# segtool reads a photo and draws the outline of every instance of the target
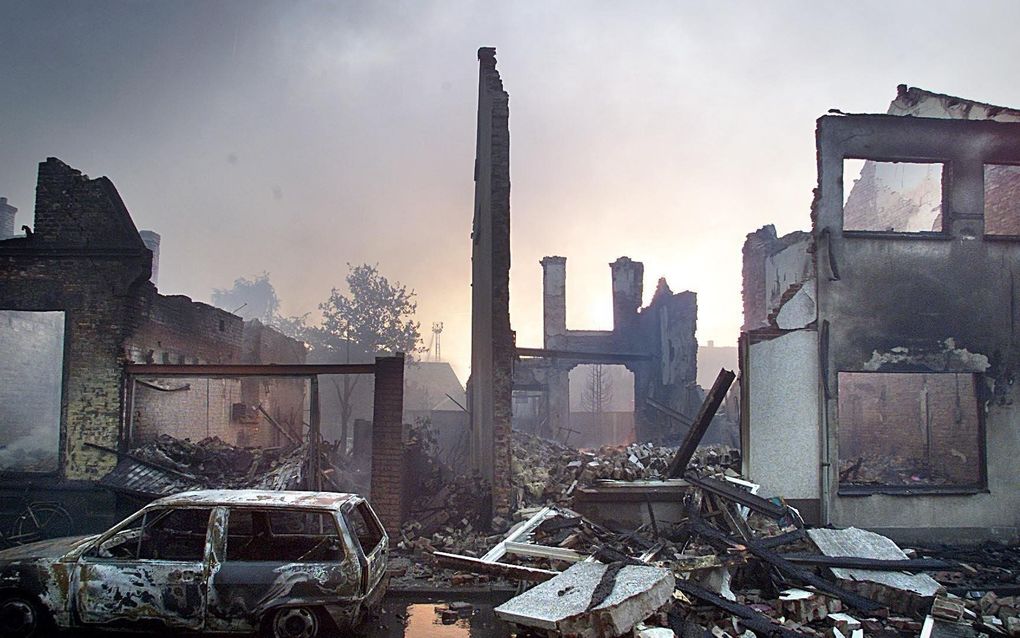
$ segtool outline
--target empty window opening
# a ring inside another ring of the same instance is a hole
[[[967,373],[892,373],[840,372],[838,376],[838,443],[840,486],[956,487],[976,488],[981,486],[983,476],[980,420],[975,375]]]
[[[229,514],[227,532],[226,561],[316,562],[331,562],[340,561],[344,559],[343,545],[332,513],[320,511],[260,510],[233,509]]]
[[[27,472],[50,473],[57,471],[59,459],[61,406],[65,317],[63,312],[33,312],[0,310],[0,416],[0,472]]]
[[[624,365],[596,364],[581,364],[569,372],[570,409],[569,432],[554,433],[558,438],[576,447],[591,448],[607,445],[624,445],[635,442],[634,396],[634,375]]]
[[[984,170],[984,206],[985,234],[1020,237],[1020,166],[1008,165],[985,165]]]
[[[361,503],[345,516],[359,542],[363,552],[367,555],[372,553],[382,540],[384,532],[378,522],[365,503]]]
[[[935,163],[882,162],[870,160],[848,159],[844,161],[843,184],[844,208],[843,229],[850,230],[889,232],[942,232],[942,201],[944,164]]]

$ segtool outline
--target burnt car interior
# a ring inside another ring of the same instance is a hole
[[[330,562],[344,560],[344,551],[332,513],[324,512],[290,511],[286,510],[268,511],[238,508],[230,510],[227,528],[226,561]]]
[[[212,508],[150,510],[101,544],[98,549],[88,554],[101,557],[134,560],[135,559],[200,562],[204,557],[207,531]]]
[[[383,538],[383,531],[373,514],[368,509],[366,503],[360,503],[347,514],[347,519],[365,554],[371,554]]]

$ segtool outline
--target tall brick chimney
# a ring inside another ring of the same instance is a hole
[[[153,254],[152,264],[150,280],[154,285],[158,285],[158,277],[160,249],[161,236],[156,232],[149,230],[140,230],[139,234],[144,244]]]
[[[15,235],[15,215],[18,209],[16,207],[9,205],[6,197],[0,197],[0,240],[8,239]]]
[[[611,264],[614,326],[614,331],[619,333],[630,329],[636,323],[643,296],[643,263],[634,261],[624,255]]]
[[[566,258],[558,256],[547,256],[540,261],[543,268],[543,315],[544,335],[543,344],[545,348],[554,349],[566,349],[566,323],[565,276],[565,268]]]

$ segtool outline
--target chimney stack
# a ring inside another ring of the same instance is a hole
[[[150,280],[153,284],[158,286],[158,281],[159,261],[161,236],[157,233],[150,230],[140,230],[139,234],[144,244],[153,254]]]
[[[0,240],[9,239],[15,235],[15,215],[18,209],[16,207],[9,205],[6,197],[0,197]]]

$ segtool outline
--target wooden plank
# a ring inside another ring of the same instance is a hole
[[[441,565],[455,569],[481,574],[493,575],[532,582],[543,582],[556,576],[561,572],[488,561],[472,557],[436,551],[433,555]]]
[[[683,475],[688,465],[732,383],[736,375],[730,370],[721,369],[717,378],[706,397],[673,460],[670,465],[667,477],[677,478]]]
[[[783,558],[794,563],[828,567],[885,571],[902,571],[913,572],[934,570],[939,571],[965,571],[962,567],[951,562],[935,559],[877,559],[853,556],[831,556],[811,554],[792,553],[779,555]]]
[[[804,638],[805,634],[788,629],[774,622],[768,617],[752,608],[724,598],[690,581],[677,580],[675,585],[676,589],[688,596],[695,598],[718,608],[741,619],[740,624],[760,636],[787,638]]]
[[[756,512],[774,519],[782,518],[788,513],[787,509],[759,496],[751,493],[734,484],[709,477],[703,478],[689,476],[685,479],[691,484],[699,487],[708,492],[743,505]]]
[[[519,541],[536,528],[546,519],[558,514],[552,507],[544,507],[531,517],[514,528],[506,535],[504,539],[490,549],[486,554],[482,556],[481,560],[487,562],[495,562],[500,560],[506,553],[506,543]]]
[[[545,546],[532,543],[524,543],[509,541],[504,541],[505,550],[506,554],[525,556],[539,558],[545,558],[569,562],[579,562],[585,560],[588,556],[569,549]]]

